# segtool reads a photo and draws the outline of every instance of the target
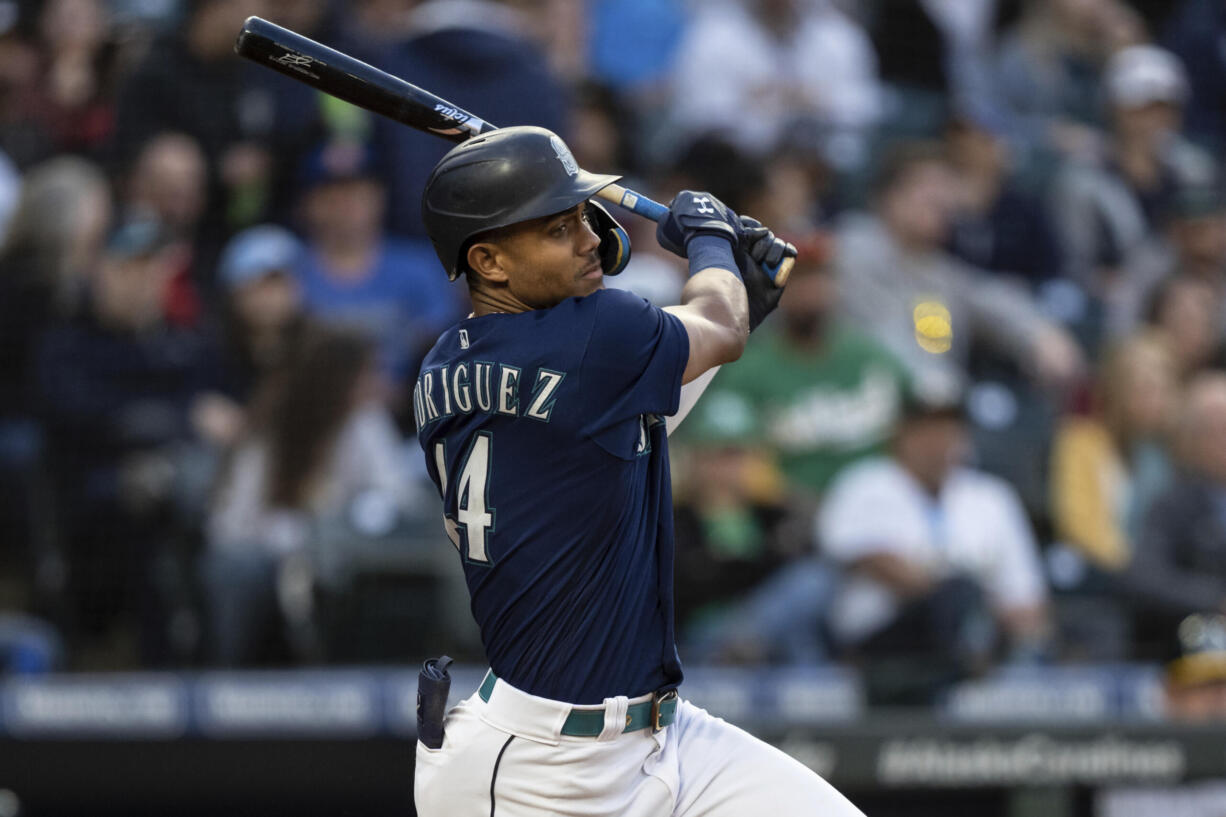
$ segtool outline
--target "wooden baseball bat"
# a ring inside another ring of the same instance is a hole
[[[253,15],[245,21],[236,40],[235,49],[238,54],[347,102],[419,130],[459,143],[497,127],[424,89],[302,35]],[[595,195],[658,223],[667,215],[667,207],[619,184],[610,184]],[[795,260],[786,256],[778,267],[767,271],[778,286],[784,286]]]

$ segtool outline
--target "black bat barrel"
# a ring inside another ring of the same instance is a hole
[[[494,127],[481,119],[416,86],[377,68],[254,15],[245,21],[236,40],[235,50],[240,55],[343,100],[407,125],[459,143]]]

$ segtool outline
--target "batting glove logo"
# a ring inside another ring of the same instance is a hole
[[[696,212],[700,214],[715,214],[716,210],[711,205],[711,199],[706,196],[694,198],[694,203],[697,205]]]

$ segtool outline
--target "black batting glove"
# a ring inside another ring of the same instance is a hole
[[[686,246],[691,239],[698,235],[714,235],[727,239],[735,250],[739,245],[741,238],[741,222],[734,212],[716,198],[708,193],[689,191],[682,191],[670,202],[668,215],[657,226],[656,237],[662,247],[681,257],[687,257]]]
[[[797,250],[793,245],[774,236],[772,232],[755,219],[741,215],[741,239],[735,254],[747,294],[749,315],[749,328],[751,332],[759,326],[768,314],[776,308],[783,292],[783,285],[776,283],[776,278],[785,259],[797,257]]]

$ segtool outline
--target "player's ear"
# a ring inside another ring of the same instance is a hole
[[[467,261],[470,268],[481,280],[492,283],[504,283],[508,280],[503,261],[503,254],[498,246],[491,242],[478,242],[471,245],[467,252]]]

